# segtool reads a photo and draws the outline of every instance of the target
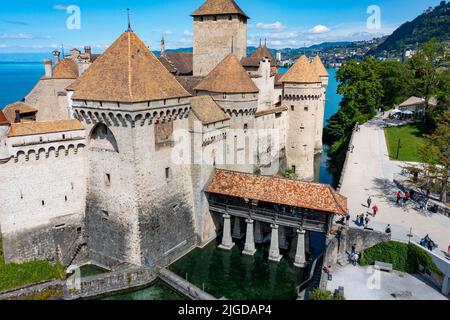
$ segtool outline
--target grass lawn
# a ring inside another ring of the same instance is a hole
[[[416,162],[420,162],[419,151],[424,142],[424,126],[421,124],[412,124],[403,126],[388,128],[385,129],[385,135],[389,152],[390,158],[393,160],[407,161]],[[398,159],[397,158],[397,154],[398,140],[400,139],[400,144],[401,146]]]
[[[37,260],[18,264],[14,263],[4,264],[3,249],[1,239],[0,240],[0,292],[10,290],[45,281],[55,279],[65,279],[65,271],[62,265],[58,264],[54,266],[49,263],[50,262]]]

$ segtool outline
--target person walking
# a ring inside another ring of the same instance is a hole
[[[401,200],[402,196],[400,191],[398,191],[396,195],[397,199],[396,204],[399,205]]]
[[[367,200],[367,207],[370,208],[372,203],[372,200],[370,195],[369,198]]]
[[[385,230],[385,231],[387,234],[391,234],[392,233],[391,226],[392,225],[388,224]]]
[[[450,257],[450,245],[449,245],[447,253],[448,257]]]
[[[369,215],[366,215],[365,222],[365,228],[367,228],[370,221]]]
[[[407,191],[406,190],[404,198],[406,204],[410,199],[410,193]]]
[[[355,253],[352,258],[352,262],[353,266],[357,266],[359,259],[359,255],[356,253]]]
[[[373,208],[373,215],[375,218],[379,210],[379,207],[376,205],[374,205]]]
[[[349,222],[351,217],[349,213],[347,213],[346,218],[346,226],[349,226]]]

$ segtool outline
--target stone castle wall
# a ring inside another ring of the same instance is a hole
[[[72,140],[56,141],[62,139],[53,135],[42,135],[43,143],[31,141],[40,138],[35,136],[24,138],[8,138],[9,151],[12,156],[8,162],[0,164],[0,173],[2,180],[0,187],[0,193],[2,197],[2,205],[0,209],[0,218],[5,257],[6,262],[36,259],[47,259],[51,261],[58,261],[70,254],[74,244],[82,236],[84,229],[85,196],[86,188],[85,143],[84,139],[76,139],[80,132],[72,132]]]

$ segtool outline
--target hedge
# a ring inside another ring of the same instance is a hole
[[[443,275],[442,273],[433,261],[431,256],[427,252],[412,244],[406,244],[393,241],[383,242],[369,249],[365,250],[361,259],[360,260],[360,264],[364,266],[369,265],[373,265],[375,261],[378,261],[392,264],[394,269],[403,272],[414,274],[419,271],[419,265],[420,265],[439,275]]]

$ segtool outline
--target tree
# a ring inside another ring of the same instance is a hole
[[[438,89],[442,79],[439,75],[438,68],[441,57],[444,56],[444,47],[434,39],[432,39],[421,46],[417,54],[412,57],[408,62],[409,66],[413,70],[415,78],[415,89],[416,95],[420,95],[426,99],[426,109],[428,109],[429,99],[438,93]]]
[[[385,110],[389,110],[396,104],[400,104],[412,95],[413,95],[414,73],[409,67],[409,65],[398,61],[384,61],[379,63],[379,73],[383,90],[383,97],[382,102]]]
[[[450,108],[448,108],[437,118],[437,127],[433,134],[426,136],[426,142],[420,151],[421,160],[424,164],[408,166],[407,169],[412,172],[418,172],[408,181],[413,184],[413,185],[422,189],[431,190],[437,190],[440,195],[440,199],[443,203],[447,203],[447,194],[449,190],[450,164]]]

